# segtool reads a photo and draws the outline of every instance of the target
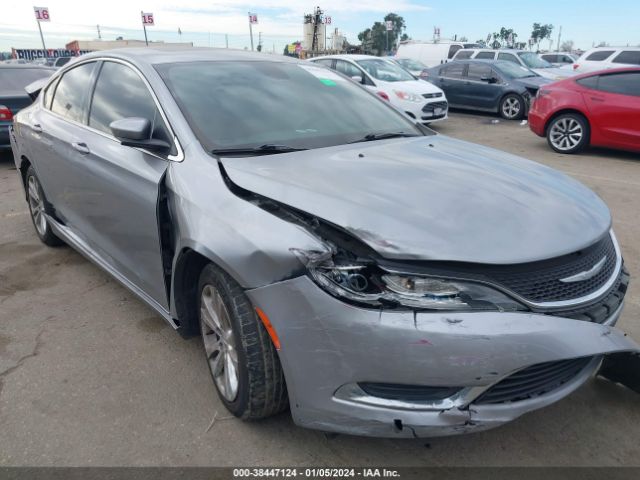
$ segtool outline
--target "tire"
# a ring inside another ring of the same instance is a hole
[[[200,328],[205,354],[212,378],[220,399],[228,410],[235,416],[244,420],[253,420],[272,416],[285,410],[288,405],[288,396],[284,376],[277,352],[268,333],[256,314],[249,300],[239,285],[231,277],[210,263],[201,272],[198,288],[198,307]]]
[[[32,166],[29,166],[26,173],[25,180],[25,186],[27,193],[27,201],[32,222],[39,238],[45,245],[52,247],[63,245],[64,243],[61,239],[54,234],[46,218],[45,213],[51,213],[39,181]]]
[[[571,154],[580,152],[589,144],[590,134],[590,129],[588,121],[582,115],[575,113],[564,113],[552,119],[547,127],[546,134],[548,143],[551,148],[558,153]]]
[[[500,100],[499,111],[501,117],[507,120],[519,120],[523,118],[525,114],[526,106],[523,97],[517,94],[508,94]]]

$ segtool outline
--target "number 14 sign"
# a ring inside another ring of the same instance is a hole
[[[42,22],[43,21],[48,22],[50,21],[50,17],[48,7],[34,7],[35,16],[38,22]]]

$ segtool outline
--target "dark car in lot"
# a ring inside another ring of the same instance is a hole
[[[0,67],[0,149],[6,149],[10,148],[9,134],[9,127],[13,121],[13,116],[21,109],[31,104],[32,100],[26,92],[25,87],[34,81],[51,76],[56,70],[52,68],[41,67],[25,64],[2,64]]]
[[[511,120],[521,119],[527,114],[531,99],[536,95],[539,87],[552,82],[526,68],[507,61],[475,60],[463,60],[449,63],[435,67],[429,70],[429,80],[444,91],[452,108],[460,108],[499,113],[503,118]]]
[[[640,68],[627,68],[594,72],[561,81],[540,89],[533,103],[529,117],[530,127],[533,132],[540,136],[546,137],[551,148],[560,153],[576,153],[590,145],[634,151],[640,151]]]

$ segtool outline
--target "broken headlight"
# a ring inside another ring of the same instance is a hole
[[[334,296],[348,301],[372,306],[405,307],[415,309],[438,310],[469,310],[504,311],[527,310],[524,306],[509,296],[489,286],[475,282],[419,275],[387,272],[372,262],[335,255],[331,252],[313,252],[291,249],[306,266],[311,277],[320,287]]]

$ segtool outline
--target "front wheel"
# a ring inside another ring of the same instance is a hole
[[[547,139],[548,143],[553,150],[559,153],[571,154],[576,153],[584,149],[589,144],[589,127],[588,123],[584,117],[578,114],[572,113],[568,113],[560,115],[552,120],[548,126],[547,131]]]
[[[523,99],[520,95],[514,94],[508,94],[501,100],[499,108],[500,114],[504,119],[511,120],[518,120],[523,118],[525,113],[525,104]]]
[[[248,420],[264,418],[283,411],[289,405],[284,376],[277,352],[264,326],[257,316],[249,300],[240,286],[224,272],[210,264],[205,267],[200,275],[199,288],[199,310],[200,328],[207,360],[216,389],[221,400],[227,409],[237,417]]]
[[[61,239],[54,234],[45,215],[47,206],[44,194],[37,177],[35,171],[31,165],[26,172],[25,184],[27,192],[27,198],[31,218],[37,234],[41,241],[48,246],[58,246],[64,243]]]

